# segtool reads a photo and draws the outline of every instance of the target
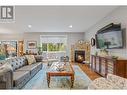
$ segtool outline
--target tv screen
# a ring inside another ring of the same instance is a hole
[[[123,38],[121,29],[117,30],[111,30],[105,31],[101,33],[98,33],[96,36],[97,48],[103,49],[102,48],[112,49],[115,48],[122,48],[123,46]]]

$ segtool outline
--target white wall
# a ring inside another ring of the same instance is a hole
[[[39,44],[40,42],[40,35],[67,35],[67,55],[70,56],[71,45],[75,43],[79,40],[84,39],[84,33],[65,33],[67,32],[63,33],[64,32],[60,33],[56,32],[58,33],[48,33],[44,32],[46,33],[24,33],[24,51],[28,50],[27,45],[27,41],[33,40],[38,42],[36,43]],[[36,50],[37,49],[33,50],[36,51]]]
[[[93,36],[95,39],[95,35],[97,31],[106,25],[108,25],[110,23],[118,23],[116,24],[121,23],[121,27],[124,28],[126,28],[126,32],[127,30],[127,7],[120,7],[118,8],[103,19],[95,25],[89,29],[89,30],[85,32],[85,39],[86,41],[90,41],[90,40]],[[116,55],[120,57],[125,58],[127,59],[127,47],[123,48],[125,49],[112,49],[108,50],[110,51],[112,55]],[[97,49],[95,48],[97,47],[92,47],[91,49],[91,53],[94,54]],[[126,33],[126,40],[127,40],[127,31]],[[126,41],[126,45],[127,45],[127,41]]]

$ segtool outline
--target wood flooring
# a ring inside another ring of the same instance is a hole
[[[80,63],[73,63],[72,61],[72,64],[76,64],[77,65],[83,70],[85,74],[87,74],[88,77],[92,80],[96,79],[97,78],[101,77],[101,76],[92,70],[89,66],[89,65],[84,64]]]

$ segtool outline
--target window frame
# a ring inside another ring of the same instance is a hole
[[[65,47],[65,50],[61,51],[60,50],[58,51],[49,51],[48,49],[48,45],[47,45],[47,49],[46,50],[48,51],[43,51],[43,49],[41,50],[44,52],[66,52],[67,42],[68,38],[67,35],[40,35],[40,45],[43,47],[42,43],[43,45],[44,42],[42,40],[43,37],[64,37],[66,39],[65,43],[63,43]],[[50,43],[46,43],[44,44],[49,44]],[[58,44],[57,42],[56,44]],[[62,43],[62,42],[61,41],[61,43]]]

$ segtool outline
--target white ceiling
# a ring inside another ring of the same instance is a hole
[[[16,33],[33,32],[84,32],[106,16],[110,13],[115,9],[118,7],[116,6],[15,6],[15,22],[13,23],[0,23],[0,33]],[[32,27],[28,29],[28,25],[32,25]],[[70,25],[74,26],[71,28],[67,27]]]

